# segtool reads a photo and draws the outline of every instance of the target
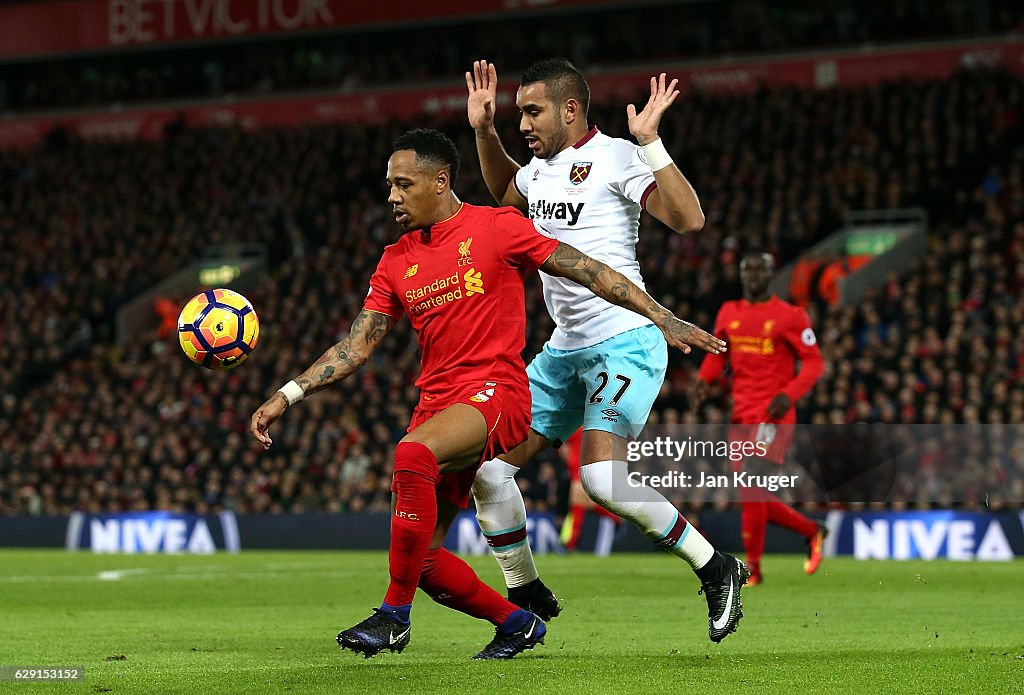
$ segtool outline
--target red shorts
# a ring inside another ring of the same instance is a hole
[[[750,424],[733,422],[730,428],[730,446],[736,446],[733,442],[751,443],[744,450],[744,454],[748,449],[755,452],[748,457],[763,459],[780,465],[784,462],[786,453],[793,439],[795,424],[790,422]],[[742,464],[742,460],[734,461],[734,463]]]
[[[479,460],[476,464],[457,472],[441,474],[438,485],[438,498],[448,501],[462,509],[467,508],[471,490],[479,465],[513,449],[527,439],[531,421],[531,397],[528,388],[510,387],[504,383],[493,386],[480,384],[467,389],[464,394],[443,408],[427,410],[418,405],[413,412],[410,425],[407,431],[411,432],[440,412],[457,403],[466,404],[478,410],[484,417],[488,431],[487,438]]]

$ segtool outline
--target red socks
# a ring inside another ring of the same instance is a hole
[[[741,488],[740,493],[742,505],[742,515],[741,519],[742,537],[747,563],[752,568],[759,567],[764,548],[767,525],[767,505],[763,498],[756,494],[762,491],[745,488]]]
[[[742,536],[748,564],[759,566],[764,549],[767,524],[771,523],[791,530],[805,537],[811,537],[818,531],[816,522],[784,503],[779,498],[764,490],[744,487],[740,489],[742,508]]]
[[[482,582],[476,574],[464,561],[443,548],[427,551],[419,586],[438,603],[475,617],[487,620],[496,626],[500,626],[518,607],[509,602],[489,586]]]
[[[392,491],[396,494],[397,500],[392,518],[389,554],[390,583],[384,601],[391,606],[404,606],[412,603],[432,536],[437,523],[437,510],[436,487],[439,476],[437,459],[427,446],[413,442],[401,442],[396,446]]]
[[[805,537],[813,537],[817,532],[818,527],[816,522],[775,497],[767,504],[767,516],[768,522],[791,530]]]
[[[420,443],[402,442],[396,448],[392,489],[397,498],[391,525],[391,541],[389,551],[390,582],[384,601],[389,606],[399,607],[411,604],[418,586],[439,603],[500,626],[518,609],[490,587],[483,583],[466,563],[443,548],[428,550],[437,522],[437,508],[436,487],[439,476],[437,459],[429,449]]]
[[[577,546],[584,522],[586,514],[586,509],[584,505],[571,505],[568,516],[565,523],[569,524],[568,534],[563,536],[563,546],[568,550],[574,550]]]

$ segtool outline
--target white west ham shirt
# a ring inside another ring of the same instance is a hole
[[[543,232],[574,247],[620,272],[638,286],[645,289],[635,251],[638,238],[639,217],[648,197],[657,185],[640,147],[628,141],[603,135],[595,127],[579,142],[548,159],[535,158],[518,170],[514,181],[518,192],[529,202],[528,215]],[[624,308],[612,305],[576,283],[541,272],[545,304],[557,326],[548,344],[555,349],[572,350],[591,346],[631,329],[652,324],[649,320]]]

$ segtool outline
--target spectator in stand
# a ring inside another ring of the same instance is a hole
[[[652,63],[662,69],[667,61],[757,52],[815,48],[822,49],[911,40],[964,38],[1020,31],[1024,13],[996,0],[975,0],[968,12],[959,0],[934,0],[928,3],[894,3],[883,0],[843,0],[822,8],[804,9],[799,4],[751,0],[718,4],[713,9],[701,3],[662,3],[655,9],[659,30],[656,36],[650,32],[651,6],[569,10],[557,23],[538,22],[536,13],[520,16],[514,13],[464,22],[462,32],[447,32],[444,51],[431,50],[420,42],[422,27],[405,27],[330,35],[213,45],[152,53],[115,54],[4,65],[6,90],[0,90],[0,109],[31,110],[59,107],[255,94],[315,88],[350,90],[403,76],[410,84],[444,80],[481,54],[514,72],[537,60],[537,45],[547,54],[568,54],[569,59],[588,70],[625,64]]]
[[[277,366],[309,361],[344,334],[344,318],[355,314],[378,247],[391,235],[386,208],[375,202],[381,173],[359,165],[384,156],[397,125],[260,130],[184,130],[165,142],[110,143],[55,139],[30,151],[0,151],[0,409],[0,515],[158,508],[253,511],[290,510],[309,480],[322,498],[318,511],[387,511],[392,447],[415,401],[416,357],[401,326],[380,346],[381,361],[368,365],[357,386],[317,398],[300,422],[286,424],[277,438],[283,452],[257,459],[239,430],[265,391],[290,377]],[[637,252],[650,291],[678,313],[708,326],[719,303],[739,294],[734,254],[751,245],[763,245],[783,263],[836,229],[847,209],[922,205],[929,211],[933,235],[927,256],[852,307],[808,305],[828,369],[813,391],[796,405],[800,422],[1024,423],[1024,189],[1018,77],[978,71],[940,82],[899,83],[819,92],[782,89],[732,96],[690,95],[667,114],[664,128],[688,133],[677,156],[691,162],[707,222],[698,238],[682,238],[645,219]],[[275,266],[250,296],[264,324],[264,340],[243,369],[218,375],[198,369],[183,360],[175,343],[140,334],[121,347],[112,342],[116,307],[195,258],[206,244],[235,240],[266,243]],[[673,356],[651,422],[722,422],[726,403],[719,391],[697,410],[688,397],[697,361]],[[984,504],[951,464],[929,463],[935,482],[917,489],[896,486],[906,505]],[[534,355],[551,331],[536,284],[527,290],[527,355]],[[539,465],[522,484],[529,505],[551,507],[552,477]],[[1015,453],[1001,460],[1003,499],[1019,501],[1024,459]],[[617,104],[592,106],[593,119],[609,134],[627,132]],[[357,443],[371,460],[363,481],[342,478]],[[470,202],[487,202],[486,192],[470,166],[462,189]],[[475,150],[471,134],[458,143],[465,158]],[[682,502],[713,508],[717,499],[693,497]],[[960,460],[951,445],[946,461]],[[458,118],[446,130],[462,132]]]

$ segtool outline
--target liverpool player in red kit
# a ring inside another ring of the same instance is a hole
[[[404,313],[417,332],[421,354],[420,398],[407,434],[396,447],[392,485],[393,503],[389,557],[390,582],[383,603],[369,618],[338,635],[338,644],[370,657],[384,649],[401,652],[409,642],[411,605],[417,586],[440,603],[495,624],[495,637],[475,658],[509,658],[544,641],[545,625],[537,616],[514,605],[479,580],[467,564],[440,546],[459,509],[465,509],[478,464],[511,449],[527,438],[530,422],[530,391],[521,352],[525,343],[524,276],[535,269],[578,282],[609,301],[647,316],[663,331],[669,344],[689,353],[689,343],[714,352],[726,349],[723,342],[676,317],[616,271],[568,246],[538,233],[533,223],[511,208],[482,208],[461,203],[451,188],[459,168],[458,153],[452,141],[435,130],[416,130],[399,137],[388,163],[387,180],[396,221],[407,233],[385,251],[370,281],[370,291],[347,336],[298,377],[273,394],[252,416],[251,432],[266,448],[272,444],[268,429],[291,404],[356,372]]]
[[[575,431],[557,451],[565,463],[570,482],[569,495],[569,509],[561,528],[560,539],[564,548],[569,551],[576,550],[587,513],[593,511],[600,517],[597,538],[595,542],[594,555],[607,556],[611,552],[615,530],[622,519],[593,501],[587,493],[581,481],[582,428]]]
[[[771,295],[768,288],[775,268],[773,256],[758,250],[744,254],[740,267],[743,300],[724,302],[715,321],[715,334],[728,340],[731,348],[729,356],[709,354],[701,365],[694,393],[697,403],[706,397],[709,385],[721,374],[727,363],[732,367],[733,424],[752,425],[745,438],[757,436],[753,430],[763,425],[785,425],[780,429],[770,428],[776,434],[768,447],[766,459],[781,464],[792,432],[796,419],[794,404],[811,389],[823,372],[824,364],[805,310]],[[815,573],[820,563],[825,529],[814,520],[798,512],[767,491],[755,488],[741,487],[742,535],[751,574],[747,584],[754,585],[762,581],[760,565],[768,522],[796,531],[806,539],[809,551],[804,570],[809,574]],[[801,369],[794,370],[798,360]]]

